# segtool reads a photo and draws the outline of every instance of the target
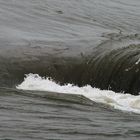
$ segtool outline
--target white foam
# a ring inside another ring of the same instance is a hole
[[[140,63],[140,58],[134,63],[137,65]]]
[[[99,103],[103,103],[111,106],[115,108],[116,109],[138,113],[140,113],[140,95],[136,96],[130,94],[116,93],[110,90],[101,90],[97,88],[93,88],[89,85],[82,87],[75,86],[71,84],[64,85],[62,86],[56,83],[52,80],[48,78],[45,78],[41,77],[37,74],[28,74],[22,83],[16,87],[17,89],[28,90],[47,91],[62,93],[71,94],[79,94],[83,95],[91,100],[92,100]]]

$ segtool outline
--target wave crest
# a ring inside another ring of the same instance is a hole
[[[46,91],[61,93],[68,94],[82,95],[91,100],[98,103],[102,103],[108,105],[109,105],[117,109],[125,111],[129,111],[137,113],[140,113],[140,95],[138,96],[136,96],[128,94],[116,93],[110,90],[101,90],[97,88],[94,88],[89,85],[82,87],[75,86],[71,84],[67,84],[62,86],[58,84],[54,81],[49,78],[43,78],[41,77],[37,74],[27,74],[23,82],[17,86],[17,89],[27,90]]]

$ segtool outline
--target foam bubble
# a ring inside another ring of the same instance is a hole
[[[48,78],[45,78],[41,77],[37,74],[28,74],[24,79],[24,80],[21,84],[16,87],[17,89],[28,90],[44,91],[48,91],[60,93],[71,94],[77,94],[82,95],[86,97],[95,102],[99,103],[103,103],[107,105],[109,105],[117,109],[125,111],[129,111],[137,113],[140,113],[140,94],[139,96],[135,96],[130,94],[116,93],[110,90],[101,90],[97,88],[94,88],[89,85],[82,87],[75,86],[71,84],[63,85],[62,86],[58,84],[54,81]]]

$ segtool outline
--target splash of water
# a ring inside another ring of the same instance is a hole
[[[56,92],[62,94],[60,93],[71,94],[75,94],[82,95],[91,100],[98,103],[105,103],[103,104],[109,105],[115,108],[123,111],[127,111],[131,112],[140,113],[140,95],[136,96],[130,94],[116,93],[110,90],[101,90],[97,88],[94,88],[89,85],[82,87],[75,86],[71,84],[63,85],[62,86],[56,83],[56,82],[49,78],[40,77],[38,74],[28,74],[24,79],[24,80],[21,84],[16,87],[18,89],[27,90],[46,91]]]

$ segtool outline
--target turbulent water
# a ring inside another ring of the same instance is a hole
[[[81,140],[90,139],[112,139],[116,140],[121,139],[137,140],[140,136],[139,114],[140,114],[140,57],[140,0],[46,0],[0,0],[0,139],[5,140],[41,140],[45,139],[66,140],[77,139]]]

